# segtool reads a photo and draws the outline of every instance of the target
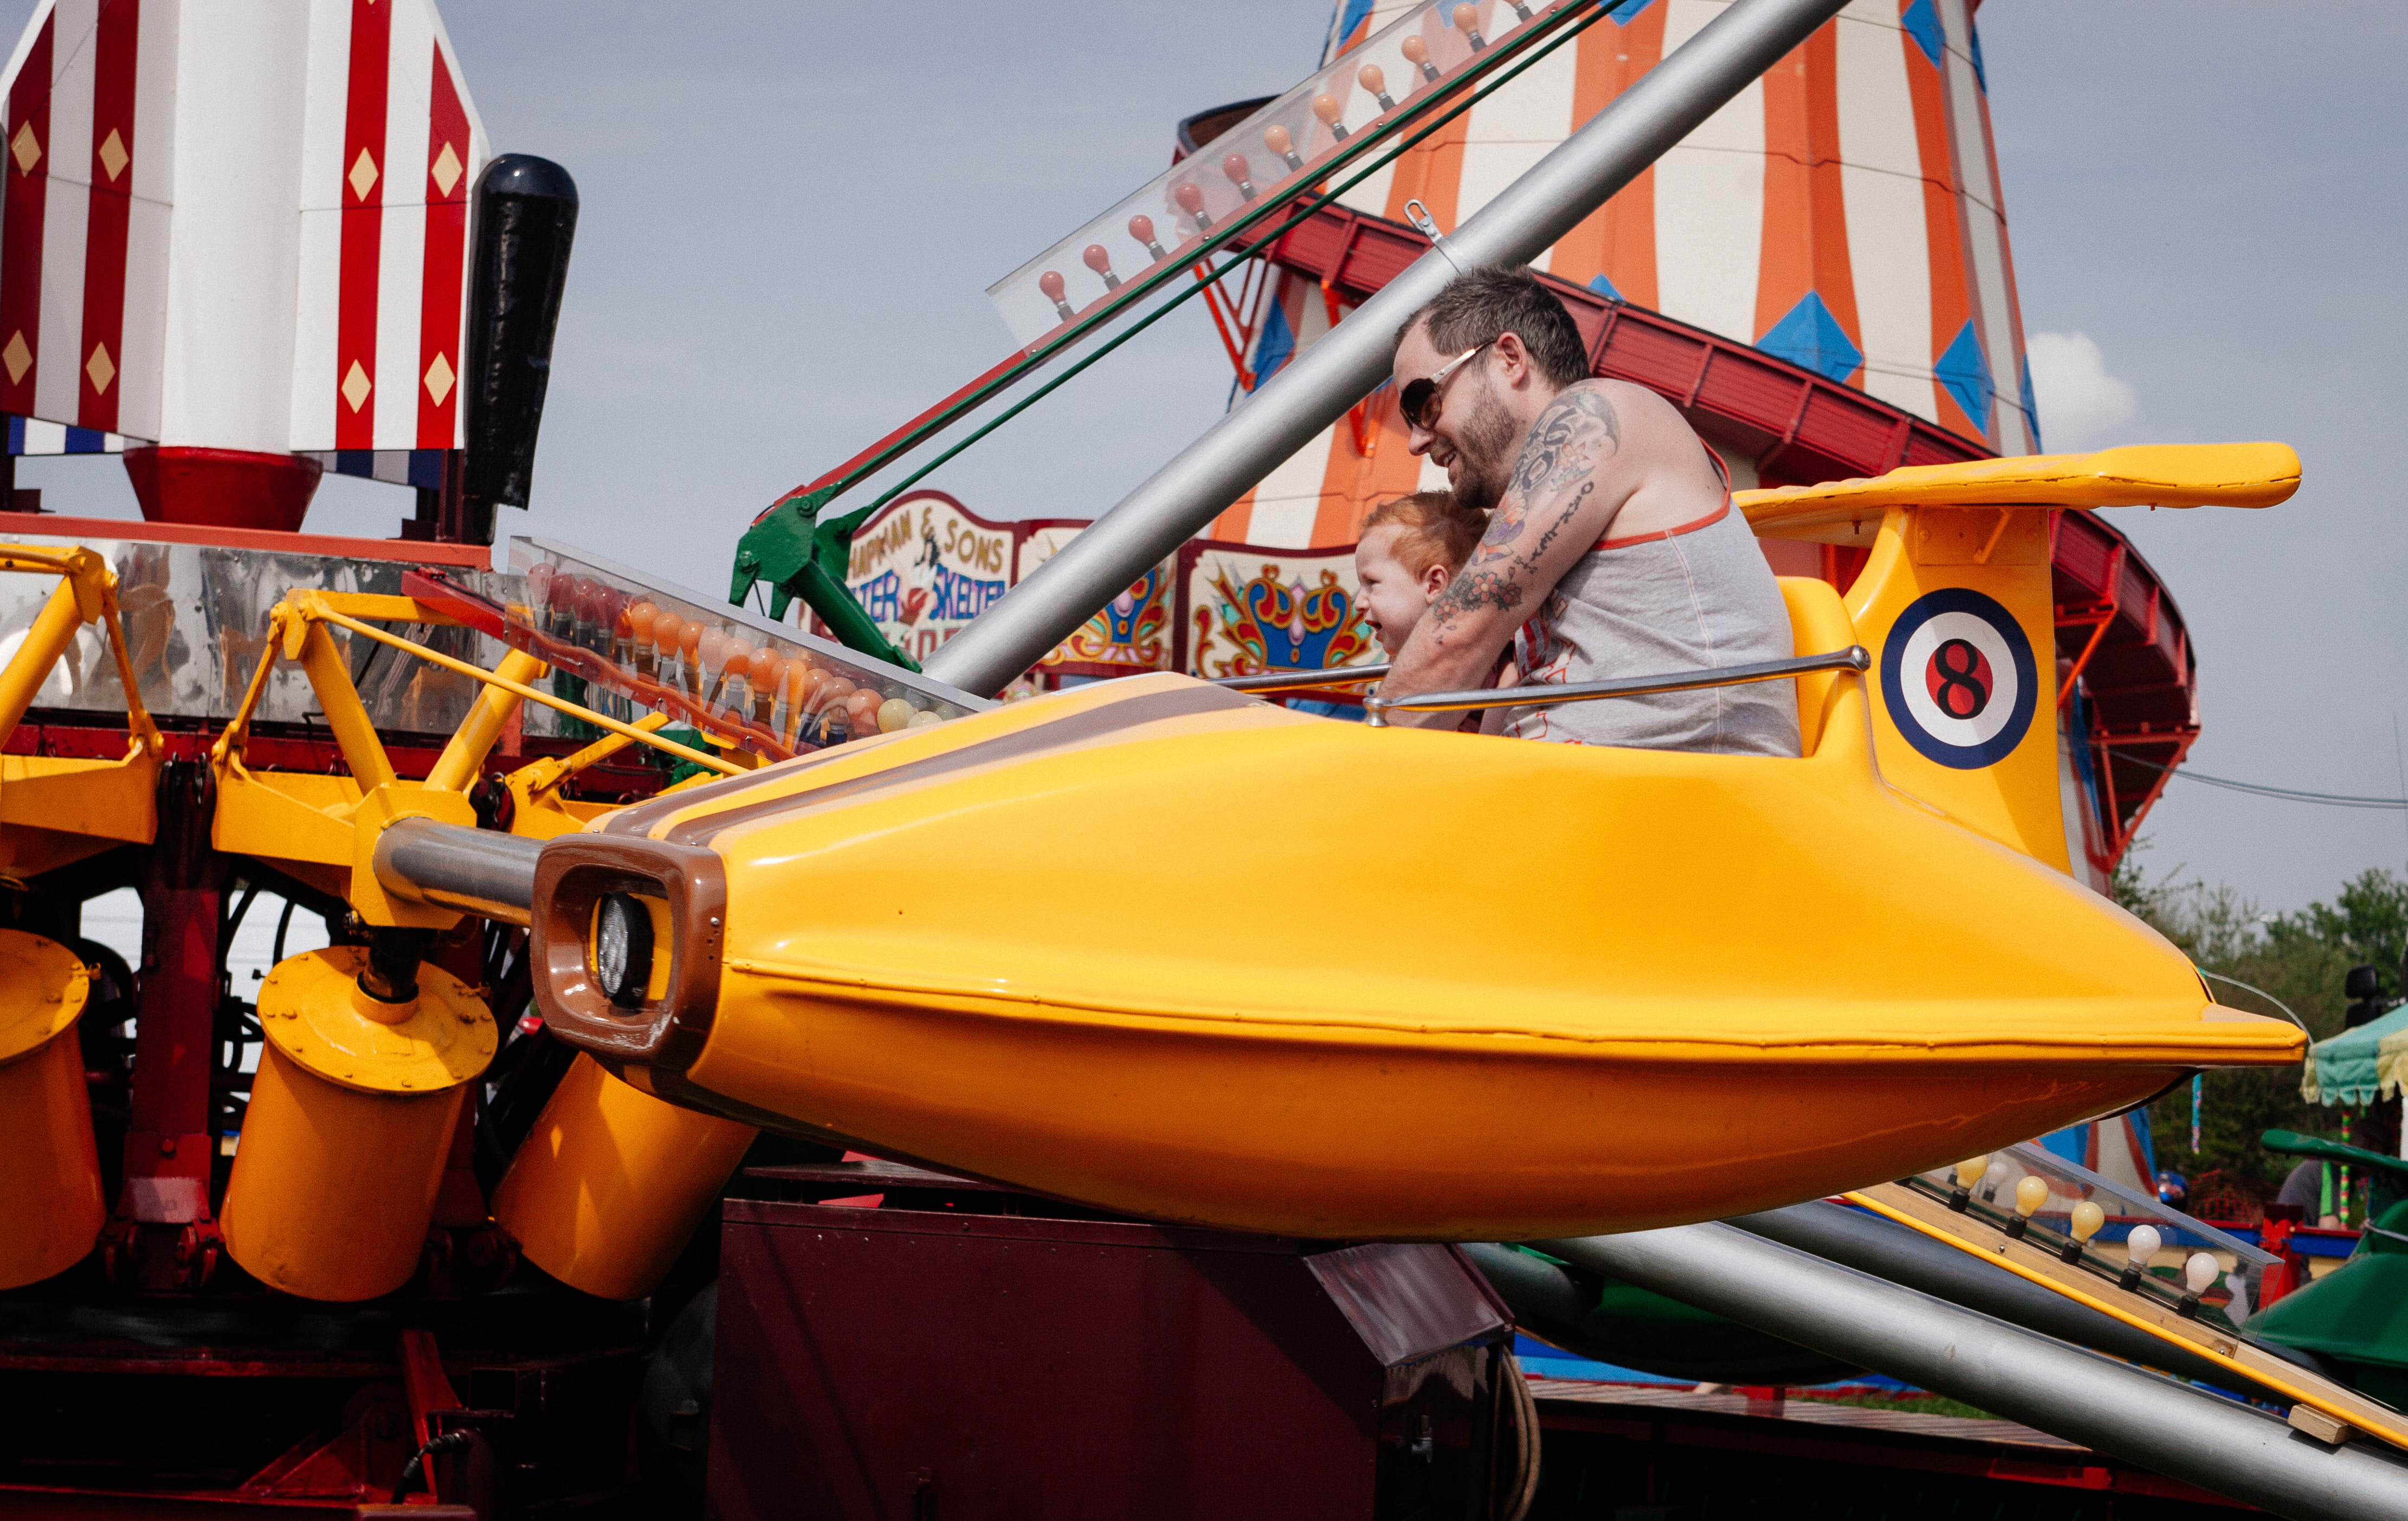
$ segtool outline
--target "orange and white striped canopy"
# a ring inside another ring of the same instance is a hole
[[[1857,0],[1539,259],[1535,267],[1773,353],[2011,455],[2038,445],[1976,33],[1969,0]],[[1407,200],[1419,200],[1449,232],[1722,11],[1728,0],[1620,0],[1602,21],[1345,195],[1353,208],[1402,222]],[[1383,395],[1283,465],[1213,524],[1211,537],[1297,547],[1350,542],[1370,504],[1425,484],[1422,463],[1406,454],[1393,400]],[[1254,323],[1248,365],[1258,383],[1344,314],[1313,282],[1289,273],[1271,282]],[[1341,0],[1326,52],[1340,54],[1407,9],[1406,0]],[[1739,484],[1754,483],[1746,460],[1732,460]]]

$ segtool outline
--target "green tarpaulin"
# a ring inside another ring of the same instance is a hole
[[[2312,1103],[2363,1105],[2399,1093],[2408,1073],[2408,1005],[2354,1029],[2314,1045],[2302,1073],[2302,1096]]]

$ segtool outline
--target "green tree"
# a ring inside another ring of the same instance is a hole
[[[2330,905],[2320,901],[2292,913],[2265,914],[2234,888],[2173,872],[2152,882],[2140,867],[2137,847],[2119,866],[2110,887],[2114,900],[2167,935],[2207,973],[2220,1003],[2282,1018],[2286,1005],[2319,1040],[2342,1031],[2346,971],[2355,965],[2372,964],[2384,972],[2386,988],[2397,988],[2402,945],[2408,943],[2408,877],[2374,868],[2347,882]],[[2264,1128],[2279,1127],[2339,1138],[2343,1111],[2307,1102],[2300,1096],[2300,1068],[2214,1070],[2205,1075],[2200,1146],[2190,1147],[2191,1085],[2183,1083],[2156,1101],[2149,1112],[2158,1165],[2193,1176],[2217,1169],[2230,1185],[2270,1198],[2296,1159],[2265,1153],[2257,1142]]]

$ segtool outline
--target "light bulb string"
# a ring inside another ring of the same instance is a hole
[[[1267,247],[1462,115],[1608,14],[1603,7],[1566,7],[1557,16],[1578,16],[1570,24],[1559,26],[1538,46],[1498,57],[1513,59],[1511,68],[1465,74],[1454,90],[1438,92],[1417,108],[1424,110],[1453,98],[1453,106],[1403,138],[1367,137],[1356,152],[1369,157],[1348,180],[1318,194],[1271,230],[1247,239],[1258,249]],[[1052,360],[1182,271],[1174,267],[1124,285],[1127,295],[1028,355],[978,390],[853,467],[829,487],[826,500],[833,501]],[[852,516],[864,520],[947,463],[1254,257],[1252,251],[1230,259],[1093,351]],[[1278,211],[1279,202],[1270,202],[1218,232],[1197,250],[1192,264],[1203,264]],[[1327,169],[1346,168],[1359,160],[1343,153]],[[1416,120],[1411,106],[1391,130]]]

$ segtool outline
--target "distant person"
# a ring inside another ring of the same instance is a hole
[[[2186,1180],[2178,1172],[2169,1169],[2157,1171],[2155,1178],[2155,1189],[2159,1201],[2172,1209],[2187,1212],[2189,1204],[2189,1189]]]
[[[2339,1228],[2338,1215],[2325,1212],[2325,1162],[2311,1158],[2300,1162],[2286,1174],[2274,1201],[2278,1205],[2299,1208],[2300,1220],[2326,1228]]]
[[[1665,399],[1637,384],[1589,378],[1585,346],[1569,311],[1526,269],[1476,268],[1457,276],[1401,330],[1393,370],[1412,452],[1444,467],[1459,502],[1493,512],[1483,541],[1399,651],[1381,694],[1391,698],[1478,686],[1513,642],[1524,682],[1573,683],[1788,659],[1796,651],[1783,595],[1751,530],[1731,507],[1727,474],[1684,417]],[[1795,692],[1787,682],[1507,710],[1506,733],[1562,742],[1793,756],[1801,751]],[[1391,721],[1448,727],[1453,714],[1398,714]]]

